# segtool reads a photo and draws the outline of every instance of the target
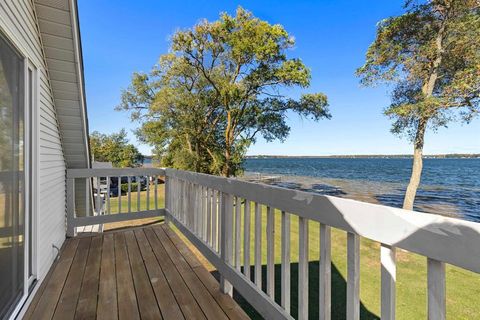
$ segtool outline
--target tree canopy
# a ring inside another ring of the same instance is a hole
[[[392,132],[396,134],[406,134],[414,144],[414,166],[411,180],[403,206],[411,210],[413,203],[413,199],[420,180],[422,166],[421,159],[423,150],[425,130],[429,127],[435,130],[440,127],[446,127],[450,121],[458,119],[467,123],[480,112],[480,0],[442,0],[416,1],[408,0],[405,4],[406,12],[400,16],[387,18],[378,24],[376,38],[367,51],[365,65],[357,70],[363,84],[369,86],[379,83],[393,84],[391,104],[384,111],[385,115],[393,120]]]
[[[123,128],[119,133],[103,134],[96,131],[90,134],[90,147],[93,158],[95,161],[104,162],[112,162],[114,167],[135,167],[139,166],[143,163],[144,157],[133,144],[130,144],[128,140],[126,131]]]
[[[190,29],[176,32],[172,37],[170,53],[161,56],[157,65],[148,73],[134,73],[130,87],[122,93],[122,101],[117,109],[131,111],[132,119],[140,121],[141,125],[137,132],[141,140],[154,146],[156,154],[166,166],[230,176],[239,172],[247,149],[259,135],[269,141],[277,139],[282,141],[288,136],[290,129],[286,121],[287,113],[293,112],[316,121],[330,117],[327,107],[327,97],[321,93],[306,93],[295,99],[288,96],[285,89],[297,87],[306,88],[310,85],[311,72],[299,58],[287,58],[287,51],[293,48],[295,41],[280,24],[272,25],[253,16],[251,12],[239,7],[234,16],[222,12],[218,21],[210,22],[205,19]]]

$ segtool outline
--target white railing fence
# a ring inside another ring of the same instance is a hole
[[[291,319],[292,290],[298,290],[296,303],[298,319],[308,319],[311,302],[309,295],[309,221],[319,222],[320,245],[319,274],[319,301],[319,319],[331,319],[331,227],[347,231],[347,280],[346,319],[360,319],[359,285],[360,281],[360,238],[365,237],[381,244],[381,319],[395,319],[396,262],[395,249],[400,248],[428,257],[428,319],[445,319],[446,305],[445,282],[445,262],[480,274],[480,228],[478,224],[440,216],[408,211],[350,200],[196,173],[166,169],[166,216],[198,249],[218,270],[221,276],[221,287],[224,292],[232,295],[232,286],[264,317],[270,319]],[[298,220],[298,288],[291,288],[291,220],[292,216]],[[280,259],[275,260],[275,235],[277,231],[281,233]],[[275,282],[275,261],[281,261],[279,282]],[[266,273],[262,274],[262,254],[266,251]],[[281,217],[281,230],[275,230],[275,219]],[[262,218],[262,207],[266,207],[266,220]]]
[[[159,179],[164,179],[165,169],[149,168],[103,169],[67,169],[67,236],[74,236],[76,227],[154,217],[165,215],[165,209],[160,207],[159,199],[164,197],[159,191]],[[76,183],[76,179],[87,182],[83,184]],[[82,185],[82,190],[76,190],[77,186]]]

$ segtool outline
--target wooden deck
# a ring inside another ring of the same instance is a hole
[[[195,319],[249,319],[234,300],[220,291],[219,284],[204,267],[181,239],[167,225],[155,225],[146,227],[108,232],[94,236],[71,238],[66,241],[59,258],[34,298],[26,314],[24,319]]]

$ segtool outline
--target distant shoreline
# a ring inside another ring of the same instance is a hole
[[[363,159],[370,158],[377,158],[386,159],[390,158],[395,159],[411,159],[412,155],[403,154],[393,155],[383,155],[338,155],[316,156],[300,156],[278,155],[252,155],[246,156],[246,159],[271,159],[294,158],[344,158],[348,159],[363,158]],[[442,154],[424,155],[424,159],[459,159],[463,158],[474,159],[480,158],[480,154],[465,154],[456,153],[452,154]]]

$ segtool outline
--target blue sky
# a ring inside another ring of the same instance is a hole
[[[226,11],[233,14],[239,4],[259,17],[272,23],[281,23],[296,39],[296,47],[288,53],[293,57],[300,57],[312,72],[311,87],[305,92],[322,92],[327,94],[333,119],[316,122],[300,118],[293,114],[289,115],[288,122],[291,127],[291,134],[284,143],[279,142],[267,143],[260,138],[249,150],[249,154],[306,155],[359,154],[387,154],[410,153],[412,148],[407,140],[396,137],[389,132],[390,121],[382,115],[382,110],[390,102],[386,87],[362,88],[354,74],[355,69],[363,64],[366,50],[374,38],[376,23],[386,17],[402,13],[402,0],[379,0],[357,1],[353,0],[291,1],[210,1],[99,0],[95,1],[79,0],[79,6],[84,62],[88,113],[90,130],[108,133],[127,128],[130,138],[144,154],[152,154],[149,146],[139,144],[131,132],[139,124],[130,122],[128,113],[113,111],[119,101],[121,90],[128,86],[133,72],[138,71],[148,72],[162,54],[168,51],[170,37],[176,30],[190,27],[203,18],[215,20],[220,12]],[[426,139],[425,153],[480,153],[480,119],[476,119],[469,125],[451,124],[448,129],[441,129],[436,133],[428,132]]]

